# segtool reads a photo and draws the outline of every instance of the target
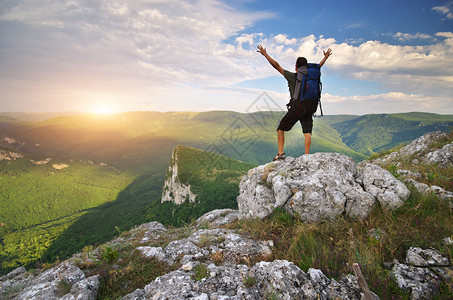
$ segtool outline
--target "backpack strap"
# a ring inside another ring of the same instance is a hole
[[[302,97],[299,99],[303,100],[305,99],[306,87],[307,81],[307,77],[306,75],[302,76],[304,77],[304,80],[302,86]]]
[[[321,114],[321,118],[323,116],[322,105],[321,106],[321,102],[319,99],[319,105]]]
[[[291,100],[295,100],[299,99],[300,95],[301,88],[302,86],[303,74],[300,72],[298,72],[296,76],[296,83],[295,88],[293,92],[293,99]]]
[[[323,114],[322,107],[321,103],[321,99],[322,85],[321,81],[319,81],[319,82],[319,104],[321,115],[322,118]]]
[[[305,87],[307,79],[307,75],[303,74],[301,70],[302,66],[298,71],[296,75],[296,83],[293,94],[293,99],[291,100],[301,100],[304,98],[305,94]],[[302,93],[302,99],[301,96],[301,91]]]

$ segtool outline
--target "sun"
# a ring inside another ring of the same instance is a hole
[[[106,115],[109,114],[113,114],[115,111],[114,107],[112,105],[106,104],[99,104],[95,106],[94,106],[92,110],[93,113],[98,114]]]

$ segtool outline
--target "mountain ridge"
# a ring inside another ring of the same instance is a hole
[[[258,149],[268,149],[275,148],[275,128],[283,112],[238,113],[230,111],[212,111],[210,112],[166,112],[131,112],[105,116],[89,114],[57,117],[39,122],[13,124],[1,129],[0,134],[13,137],[24,142],[29,146],[24,148],[24,152],[47,154],[57,149],[57,141],[67,145],[65,151],[68,156],[89,156],[91,151],[85,150],[96,146],[96,140],[100,142],[99,151],[107,151],[107,144],[117,148],[126,143],[133,145],[134,139],[152,143],[154,139],[163,139],[170,143],[172,150],[178,143],[204,150],[214,145],[233,158],[254,163],[263,163],[268,159]],[[405,114],[375,114],[360,116],[347,115],[327,116],[314,119],[313,152],[323,152],[328,148],[339,147],[337,152],[344,153],[360,161],[375,152],[391,148],[400,143],[408,142],[427,132],[439,129],[446,131],[451,130],[453,123],[453,116],[413,112]],[[289,152],[300,151],[300,134],[296,128],[287,133],[287,147]],[[240,147],[240,142],[245,143],[243,138],[256,142],[248,148]],[[40,144],[48,148],[34,149],[33,144]],[[249,149],[260,155],[254,158],[248,153]],[[359,139],[364,145],[354,144]],[[76,136],[76,140],[67,138]],[[375,141],[378,136],[381,141]],[[91,140],[86,138],[92,136]]]

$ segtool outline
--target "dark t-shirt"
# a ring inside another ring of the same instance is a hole
[[[297,74],[286,70],[284,70],[284,77],[287,81],[288,83],[288,87],[290,92],[291,100],[293,97],[293,93],[295,88],[296,82],[296,78]]]

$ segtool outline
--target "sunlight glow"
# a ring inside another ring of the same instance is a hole
[[[99,104],[93,107],[92,112],[92,113],[99,114],[108,115],[106,114],[111,114],[115,113],[115,110],[113,106],[105,103],[101,104]]]

